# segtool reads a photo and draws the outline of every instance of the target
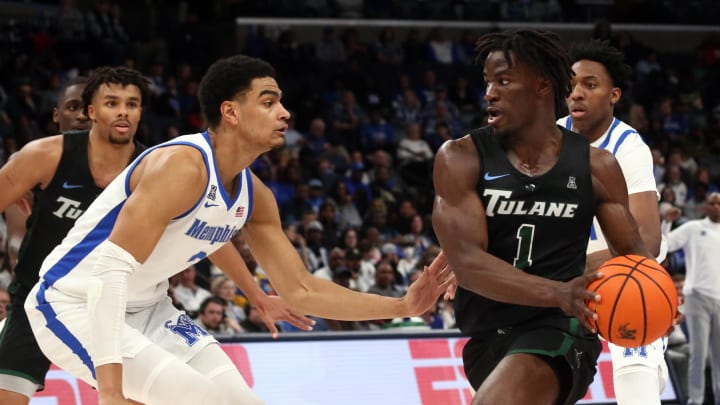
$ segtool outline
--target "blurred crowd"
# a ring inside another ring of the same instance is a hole
[[[485,123],[484,92],[480,70],[474,64],[474,41],[482,33],[466,29],[454,38],[441,26],[425,31],[387,26],[368,42],[356,27],[325,27],[318,42],[300,41],[291,28],[249,26],[239,52],[269,60],[276,68],[285,106],[293,112],[284,147],[261,156],[251,168],[275,192],[287,235],[312,274],[361,291],[399,297],[439,251],[430,223],[433,194],[432,167],[434,154],[444,141],[456,138]],[[58,133],[51,116],[59,88],[68,80],[96,66],[121,64],[141,70],[152,81],[152,99],[147,101],[137,138],[151,146],[185,133],[202,131],[204,124],[196,96],[199,80],[207,66],[217,57],[229,54],[200,24],[209,15],[284,15],[276,10],[310,17],[421,18],[429,8],[442,6],[449,19],[463,18],[478,10],[521,21],[585,21],[591,13],[568,1],[324,1],[218,1],[210,12],[192,2],[181,2],[177,21],[168,22],[168,31],[149,39],[147,31],[137,32],[119,3],[98,0],[84,6],[64,0],[55,13],[32,23],[15,24],[0,40],[0,113],[1,161],[33,139]],[[672,206],[682,209],[682,217],[673,219],[675,225],[703,215],[705,196],[720,185],[720,33],[711,33],[699,47],[680,54],[665,54],[625,32],[614,32],[608,20],[600,20],[586,36],[609,40],[623,51],[633,74],[615,114],[638,130],[652,148],[663,216]],[[171,279],[173,299],[219,337],[266,330],[258,315],[235,285],[205,261]],[[377,320],[370,322],[341,322],[319,319],[315,330],[367,330],[397,328],[454,328],[452,304],[441,299],[434,310],[416,319]],[[272,295],[272,287],[239,234],[232,240],[263,289]],[[668,268],[679,275],[685,271],[680,252],[672,256]],[[712,13],[691,13],[692,9],[693,2],[683,9],[699,22]],[[162,52],[150,52],[139,44],[160,42]],[[0,271],[0,285],[5,284],[10,273]],[[170,6],[160,2],[154,6],[157,13]]]

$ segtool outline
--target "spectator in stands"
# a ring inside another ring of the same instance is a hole
[[[413,89],[408,88],[403,91],[402,98],[393,104],[393,108],[395,117],[394,121],[397,126],[402,127],[421,123],[423,118],[423,109],[419,98]]]
[[[349,192],[346,183],[342,181],[338,181],[335,185],[334,193],[332,193],[331,198],[336,207],[340,229],[356,231],[352,228],[360,228],[362,225],[362,217],[356,204],[354,195]]]
[[[341,40],[337,37],[337,33],[333,27],[324,27],[321,40],[315,45],[315,55],[318,62],[328,64],[341,63],[346,61],[347,56],[345,47]]]
[[[190,316],[193,317],[198,313],[201,303],[208,297],[212,295],[209,291],[197,285],[196,280],[197,273],[194,265],[191,265],[177,275],[178,284],[173,287],[173,292],[175,297]]]
[[[397,142],[393,128],[386,120],[380,107],[377,106],[370,109],[368,120],[361,125],[360,130],[362,152],[365,154],[375,152],[378,148],[394,154]]]
[[[312,220],[305,228],[305,235],[307,249],[308,263],[308,270],[312,273],[325,266],[329,263],[327,250],[324,246],[324,232],[323,226],[318,220]]]
[[[337,247],[330,249],[328,264],[316,270],[313,274],[314,276],[328,280],[332,280],[335,274],[337,269],[342,267],[346,269],[345,264],[345,252],[342,248]]]
[[[382,64],[387,64],[396,65],[402,63],[404,54],[403,47],[395,40],[395,29],[392,27],[385,27],[379,32],[378,39],[373,48],[373,50],[376,61]]]
[[[4,321],[7,315],[7,307],[10,302],[10,297],[8,292],[4,287],[0,287],[0,321]]]
[[[452,41],[448,38],[444,28],[440,27],[434,27],[429,35],[428,48],[431,62],[439,64],[449,65],[454,63],[457,58],[455,54],[455,47]]]
[[[350,152],[360,150],[361,145],[359,128],[366,119],[366,115],[361,106],[357,104],[355,94],[350,90],[344,90],[342,94],[340,101],[332,106],[330,122],[332,122],[332,134],[331,143],[336,144],[343,144]]]
[[[345,265],[352,275],[352,280],[349,285],[361,292],[367,292],[370,287],[375,283],[375,267],[371,262],[362,260],[362,256],[358,248],[346,249],[345,260]]]
[[[120,10],[117,4],[113,5],[109,0],[96,0],[93,9],[86,13],[86,26],[90,44],[95,51],[96,59],[97,64],[119,65],[129,50],[130,38],[125,28],[120,19]]]
[[[227,329],[236,333],[242,331],[239,322],[246,318],[246,314],[244,309],[235,303],[236,293],[237,287],[233,280],[230,279],[226,276],[222,275],[215,278],[211,285],[211,291],[213,296],[221,299],[224,303],[222,306],[224,313],[223,321]]]
[[[394,271],[391,263],[387,261],[381,261],[377,266],[375,276],[375,283],[368,289],[368,293],[376,294],[389,297],[399,297],[403,295],[402,291],[401,291],[395,287],[395,280]]]
[[[688,190],[687,184],[682,179],[682,175],[680,166],[676,164],[668,165],[664,183],[659,184],[658,189],[661,190],[666,186],[672,189],[674,196],[674,200],[673,204],[678,207],[682,208],[687,200]]]
[[[323,237],[326,249],[330,249],[339,245],[341,234],[341,226],[339,222],[336,207],[333,202],[328,200],[323,202],[319,208],[318,219],[323,227]]]
[[[399,143],[396,153],[396,159],[398,163],[398,171],[404,182],[408,185],[423,188],[430,187],[432,163],[434,154],[427,141],[421,138],[422,134],[420,125],[416,123],[408,124],[405,136]]]
[[[201,327],[216,338],[231,337],[236,333],[233,330],[228,328],[224,321],[224,301],[218,297],[212,296],[205,299],[200,305],[198,317],[195,322]]]

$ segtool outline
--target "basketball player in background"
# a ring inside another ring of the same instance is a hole
[[[53,109],[52,119],[61,133],[86,132],[90,129],[90,122],[85,115],[83,109],[82,92],[85,87],[86,77],[80,76],[67,81],[59,90],[57,104]],[[7,207],[4,212],[7,223],[8,233],[7,243],[9,260],[11,271],[15,267],[21,242],[25,235],[27,219],[31,212],[33,200],[33,192],[29,192],[15,203]]]
[[[173,307],[166,295],[168,277],[206,257],[243,288],[242,278],[252,279],[243,259],[229,239],[240,229],[254,257],[266,272],[275,290],[296,310],[323,318],[355,320],[383,319],[418,315],[432,307],[452,277],[441,254],[400,299],[356,292],[310,274],[282,229],[278,208],[272,192],[248,168],[260,154],[283,145],[289,114],[281,102],[282,93],[274,77],[274,68],[259,59],[238,55],[214,62],[201,81],[198,96],[208,124],[208,131],[179,137],[145,151],[105,189],[43,263],[39,281],[28,296],[25,307],[39,345],[55,364],[97,388],[101,405],[127,404],[126,398],[147,404],[206,405],[260,404],[261,400],[252,392],[233,363],[214,338],[194,324],[187,315]]]
[[[587,137],[593,147],[603,149],[613,154],[619,163],[627,185],[629,210],[638,226],[640,237],[659,263],[663,261],[667,251],[666,246],[661,250],[661,235],[658,206],[658,196],[653,170],[653,162],[650,150],[636,130],[614,116],[614,106],[619,102],[629,69],[623,62],[623,54],[605,41],[593,41],[575,44],[569,52],[573,68],[572,90],[566,101],[570,115],[557,120],[559,125]],[[647,345],[632,349],[621,347],[608,342],[612,358],[615,396],[619,405],[659,405],[661,394],[668,380],[668,372],[664,354],[667,344],[667,338],[663,337]],[[595,217],[588,245],[586,270],[592,272],[613,256]]]
[[[57,106],[53,109],[53,119],[62,135],[30,143],[10,159],[29,154],[41,160],[17,168],[29,177],[33,176],[33,184],[24,188],[26,194],[15,203],[9,199],[10,189],[5,189],[0,199],[0,210],[4,209],[8,227],[8,253],[14,274],[13,280],[9,288],[11,303],[8,319],[0,335],[0,403],[11,405],[27,404],[36,390],[42,389],[49,362],[38,348],[29,326],[23,306],[27,293],[37,281],[41,261],[62,238],[74,222],[74,218],[57,218],[51,214],[62,206],[62,189],[57,182],[50,188],[49,183],[56,173],[70,175],[77,171],[88,171],[88,163],[72,165],[82,154],[75,148],[65,151],[62,143],[66,138],[71,145],[78,143],[87,145],[87,139],[90,122],[84,112],[82,98],[87,78],[81,76],[70,80],[59,90]],[[81,192],[74,189],[72,197],[81,202],[91,201],[95,194],[86,197],[90,185],[82,184],[89,187]],[[24,250],[29,253],[16,265],[22,239],[28,239],[24,242]],[[31,229],[43,229],[26,236],[26,222],[32,212]],[[37,205],[33,211],[33,198],[37,198]],[[126,155],[125,164],[131,156]],[[6,168],[0,172],[5,174]]]
[[[638,254],[650,258],[628,209],[627,190],[620,168],[610,152],[590,147],[588,139],[555,125],[556,118],[570,92],[571,70],[569,59],[555,33],[523,30],[485,34],[477,42],[478,62],[484,64],[488,125],[458,140],[445,142],[436,156],[434,171],[435,198],[432,217],[435,231],[459,286],[454,304],[458,326],[470,338],[463,351],[464,370],[476,394],[472,404],[574,404],[584,396],[594,376],[601,345],[590,321],[596,316],[584,302],[601,298],[587,289],[587,284],[602,275],[584,272],[587,247],[593,216],[597,216],[606,235],[618,254]]]

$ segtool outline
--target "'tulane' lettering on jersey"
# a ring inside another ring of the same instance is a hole
[[[207,222],[195,219],[193,223],[184,235],[186,235],[196,239],[210,241],[210,244],[218,243],[224,243],[230,240],[234,234],[240,230],[236,227],[220,226],[207,226]]]
[[[578,204],[574,204],[561,202],[532,201],[515,200],[509,199],[513,192],[509,190],[489,189],[485,189],[483,196],[491,196],[486,208],[486,213],[488,217],[492,217],[496,215],[527,215],[549,217],[572,218],[575,216]]]

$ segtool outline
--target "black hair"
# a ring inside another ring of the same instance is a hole
[[[85,86],[88,80],[88,78],[84,76],[77,76],[68,80],[61,86],[58,92],[59,97],[57,102],[58,104],[58,108],[60,107],[60,103],[64,101],[66,91],[72,86],[81,85]]]
[[[249,90],[253,79],[269,77],[274,78],[275,72],[272,66],[263,60],[242,55],[237,55],[221,59],[212,64],[200,82],[198,93],[201,109],[207,120],[208,125],[211,129],[220,123],[220,105],[225,101],[231,100],[238,95],[244,93]]]
[[[103,66],[95,69],[91,72],[87,80],[86,86],[83,92],[82,97],[84,105],[84,111],[87,116],[88,112],[88,107],[91,103],[94,95],[102,84],[119,84],[123,86],[134,85],[139,88],[141,95],[141,104],[144,106],[146,102],[150,100],[149,84],[149,80],[136,70],[121,66],[117,67]]]
[[[476,49],[478,53],[476,64],[483,64],[488,54],[492,51],[502,51],[507,61],[511,64],[510,51],[514,53],[516,60],[521,61],[540,75],[551,80],[554,92],[555,110],[557,114],[565,108],[566,98],[571,93],[571,81],[573,74],[569,57],[562,45],[557,34],[549,31],[523,29],[525,30],[516,30],[487,33],[480,37],[476,43]]]
[[[205,299],[204,299],[200,305],[198,312],[198,314],[203,314],[208,305],[212,303],[218,304],[224,308],[225,307],[227,303],[224,299],[217,296],[210,296]]]
[[[620,50],[610,45],[609,41],[605,40],[592,40],[586,42],[573,44],[570,49],[569,54],[572,63],[582,60],[590,60],[602,64],[608,72],[611,78],[614,87],[618,87],[624,90],[629,73],[630,67],[624,63],[624,56]]]

